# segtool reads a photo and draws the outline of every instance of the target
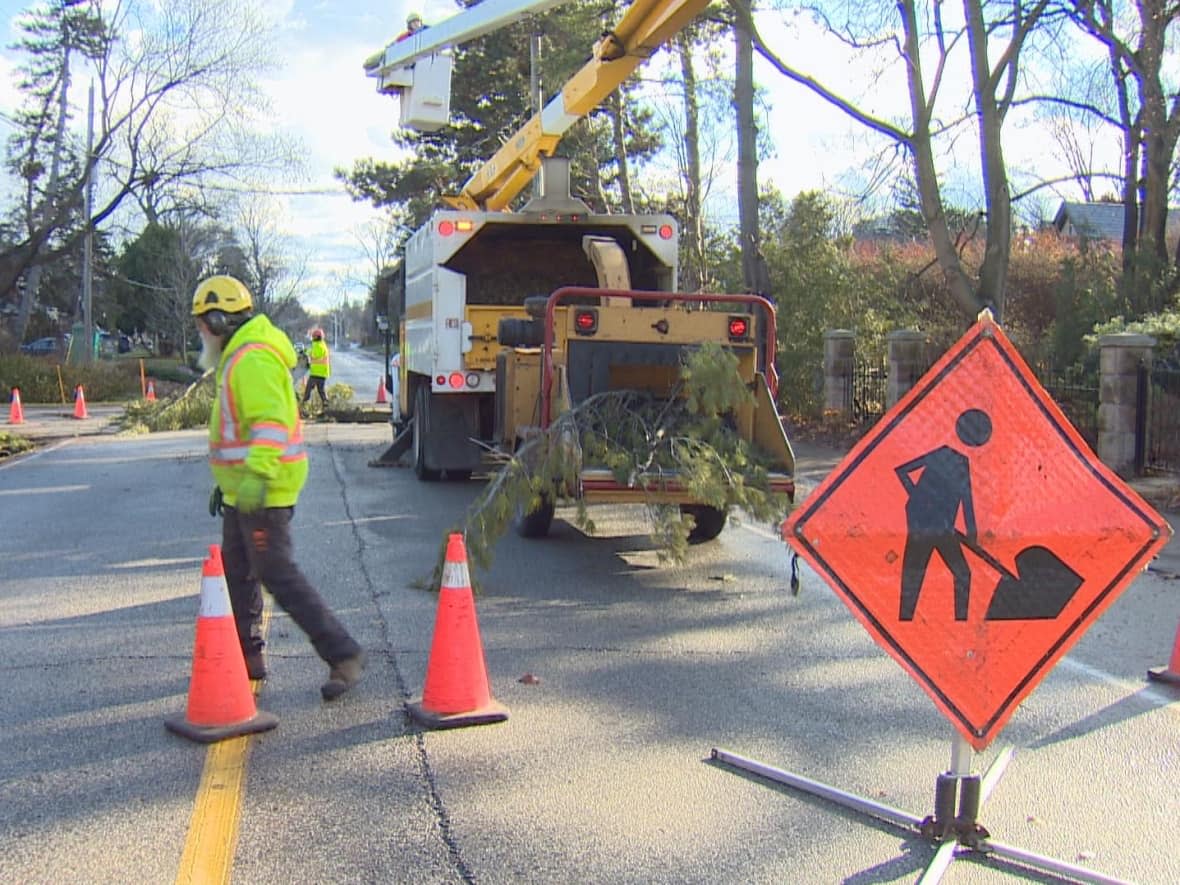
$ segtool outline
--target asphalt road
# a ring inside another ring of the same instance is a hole
[[[602,882],[607,883],[914,882],[936,848],[905,832],[715,763],[709,755],[716,746],[922,816],[932,812],[935,777],[950,764],[951,728],[912,680],[876,646],[833,594],[805,567],[799,596],[789,593],[786,548],[766,526],[733,525],[680,566],[661,565],[633,508],[596,512],[597,537],[587,537],[560,516],[545,542],[504,537],[489,572],[478,574],[478,622],[493,695],[511,714],[504,723],[451,731],[423,731],[404,715],[404,703],[421,696],[438,600],[422,588],[445,538],[482,487],[480,482],[421,484],[409,470],[368,468],[390,439],[385,425],[312,425],[308,429],[313,469],[295,520],[297,558],[371,655],[366,679],[353,694],[330,706],[318,698],[324,668],[288,617],[275,611],[270,623],[270,670],[258,704],[281,719],[278,729],[250,740],[232,864],[236,882]],[[136,438],[80,437],[0,465],[0,882],[166,882],[177,878],[209,750],[165,731],[163,719],[185,708],[203,554],[219,533],[205,511],[209,481],[200,431]],[[983,770],[1008,746],[1016,755],[980,815],[994,839],[1145,884],[1180,882],[1180,692],[1144,682],[1145,668],[1166,663],[1180,617],[1175,571],[1163,560],[1137,580],[1023,704],[996,743],[973,761]],[[1053,881],[1006,863],[971,858],[952,864],[946,882]],[[831,467],[833,454],[801,449],[800,478],[811,485]]]
[[[342,348],[331,351],[331,376],[328,381],[328,386],[335,384],[348,384],[354,391],[353,402],[357,404],[375,403],[378,389],[383,379],[383,355],[363,350]]]

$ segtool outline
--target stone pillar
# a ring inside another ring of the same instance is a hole
[[[1127,478],[1133,475],[1135,463],[1136,421],[1138,370],[1141,362],[1151,363],[1155,341],[1151,336],[1132,333],[1119,333],[1102,336],[1099,340],[1100,356],[1097,455],[1101,461],[1121,476]]]
[[[928,367],[925,334],[911,330],[898,330],[887,334],[888,356],[888,376],[886,396],[886,407],[893,407],[916,383]]]
[[[844,417],[851,416],[853,399],[853,374],[855,358],[855,333],[848,330],[829,330],[824,333],[824,414]]]

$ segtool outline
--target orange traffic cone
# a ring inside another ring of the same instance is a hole
[[[1178,625],[1170,661],[1167,667],[1148,670],[1147,675],[1150,680],[1169,683],[1175,685],[1180,685],[1180,625]]]
[[[157,399],[156,394],[154,389],[154,385],[152,381],[148,381],[145,399],[147,401],[156,401]]]
[[[219,545],[210,545],[209,556],[204,562],[190,684],[186,712],[165,718],[165,725],[169,730],[198,742],[209,743],[231,737],[274,729],[279,720],[271,714],[257,710],[252,692],[229,598]]]
[[[11,401],[9,419],[9,424],[20,424],[24,423],[23,412],[19,389],[13,387],[11,395]]]
[[[83,387],[82,385],[77,385],[75,393],[75,404],[73,416],[76,419],[86,419],[89,417],[86,406]]]
[[[386,404],[388,401],[386,395],[386,391],[383,377],[379,382],[376,399],[376,404]]]
[[[430,728],[446,728],[499,722],[508,718],[508,711],[492,699],[483,654],[468,571],[463,535],[454,533],[449,536],[433,637],[428,663],[422,700],[407,705],[413,719]]]

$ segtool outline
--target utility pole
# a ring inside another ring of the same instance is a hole
[[[94,175],[93,140],[94,108],[94,82],[91,78],[88,97],[87,149],[86,158],[87,168],[84,195],[84,218],[85,226],[82,283],[84,350],[83,364],[90,364],[94,362],[95,354],[94,329],[92,302],[93,227],[92,218]]]

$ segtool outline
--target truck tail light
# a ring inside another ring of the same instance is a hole
[[[442,236],[451,236],[455,231],[455,223],[449,220],[441,220],[438,225],[438,233]]]
[[[731,316],[728,320],[728,336],[730,340],[744,340],[748,338],[750,329],[748,317],[740,316]]]
[[[592,309],[577,309],[574,315],[574,327],[577,334],[582,335],[593,335],[597,330],[597,311]]]
[[[657,231],[661,239],[667,240],[672,238],[675,229],[669,224],[662,224]]]
[[[459,389],[463,387],[464,383],[464,378],[463,373],[457,371],[452,373],[449,375],[448,382],[449,386],[453,389]]]
[[[479,387],[480,377],[477,373],[468,373],[465,377],[465,382],[467,387],[474,388]]]

